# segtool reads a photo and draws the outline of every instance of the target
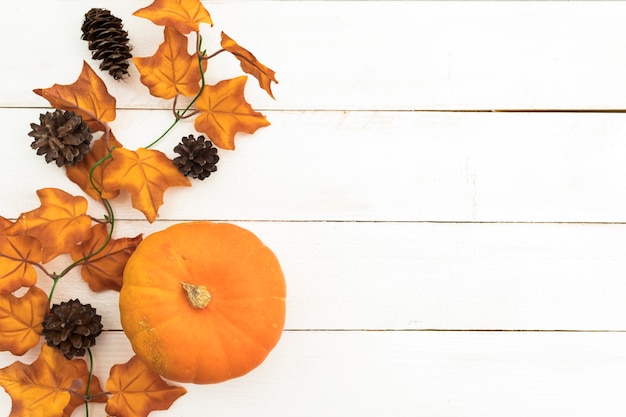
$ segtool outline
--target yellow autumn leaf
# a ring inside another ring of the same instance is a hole
[[[155,0],[151,5],[137,10],[133,15],[145,18],[150,20],[157,25],[168,26],[172,27],[182,34],[187,34],[191,32],[198,32],[200,23],[205,23],[213,25],[212,19],[200,0]]]
[[[81,394],[85,392],[89,371],[84,360],[80,359],[68,360],[56,349],[43,344],[39,356],[32,364],[28,365],[18,361],[0,370],[0,384],[12,399],[12,407],[10,417],[63,417],[71,414],[76,407],[85,401],[75,394]],[[102,393],[99,381],[93,376],[91,395]]]
[[[132,59],[140,73],[140,81],[148,87],[151,95],[165,99],[170,99],[175,97],[179,94],[186,96],[195,96],[200,89],[201,74],[197,54],[188,54],[188,38],[171,27],[164,27],[164,40],[154,55],[150,57],[136,57]]]
[[[35,237],[23,235],[11,236],[0,234],[0,294],[9,294],[22,287],[29,287],[35,284],[37,280],[37,274],[32,264],[37,264],[42,262],[43,253],[41,242]]]
[[[110,371],[110,376],[106,383],[105,387],[112,395],[108,401],[105,409],[107,413],[120,417],[145,417],[154,410],[167,410],[174,401],[187,392],[184,387],[168,385],[156,372],[149,369],[139,360],[137,356],[133,356],[127,363],[114,365]]]
[[[0,295],[0,350],[5,351],[9,351],[15,355],[22,355],[38,344],[41,338],[42,324],[45,315],[49,309],[49,302],[47,294],[42,290],[33,285],[23,297],[17,297],[11,294]]]
[[[88,204],[86,199],[81,196],[73,196],[66,192],[55,188],[44,188],[36,192],[42,204],[37,209],[21,214],[16,222],[11,226],[4,230],[4,234],[11,236],[24,235],[35,237],[41,242],[43,251],[42,262],[46,263],[60,254],[68,253],[78,243],[90,237],[91,219],[86,213]]]
[[[274,97],[271,88],[271,82],[278,83],[275,76],[275,71],[274,71],[258,61],[256,57],[250,52],[244,48],[223,32],[221,34],[221,45],[224,49],[232,54],[240,61],[240,65],[243,71],[254,76],[258,80],[260,87],[264,89],[273,99]]]
[[[106,189],[119,189],[129,191],[133,207],[141,211],[149,222],[153,222],[157,218],[159,208],[163,203],[163,196],[167,188],[174,186],[191,186],[189,180],[183,175],[179,171],[169,158],[163,153],[157,150],[140,148],[134,151],[119,147],[112,152],[112,161],[105,167],[103,184]]]
[[[235,149],[235,136],[237,132],[253,133],[259,128],[270,124],[262,114],[253,110],[250,104],[245,100],[244,93],[247,76],[241,76],[236,78],[221,81],[214,85],[206,85],[196,103],[196,107],[200,113],[196,118],[194,122],[195,129],[206,134],[217,147],[230,150]]]
[[[81,263],[81,275],[88,284],[91,290],[95,292],[107,290],[120,291],[122,285],[124,268],[128,259],[142,239],[141,234],[133,238],[128,238],[110,239],[103,250],[99,250],[108,239],[109,231],[106,224],[99,223],[92,227],[92,235],[90,239],[74,247],[71,252],[72,259],[77,262],[91,254],[98,252]]]
[[[67,85],[63,85],[55,84],[49,88],[37,89],[32,91],[46,99],[55,108],[76,112],[87,123],[92,131],[106,130],[105,123],[114,120],[116,116],[116,101],[114,97],[109,94],[105,84],[102,80],[84,60],[83,67],[78,79],[74,83]]]

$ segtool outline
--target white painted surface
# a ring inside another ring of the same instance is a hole
[[[202,28],[210,49],[210,37],[223,30],[277,71],[276,102],[254,87],[245,91],[250,102],[265,113],[272,124],[251,136],[238,135],[236,152],[222,152],[218,173],[191,188],[168,190],[159,220],[150,226],[125,198],[115,201],[118,237],[152,233],[176,222],[194,219],[232,221],[252,230],[276,252],[286,272],[288,287],[288,316],[283,340],[262,366],[243,378],[220,385],[194,386],[169,410],[152,415],[271,416],[276,417],[389,416],[622,416],[626,411],[626,303],[626,201],[623,184],[626,177],[626,115],[618,112],[471,112],[466,110],[512,109],[617,110],[624,108],[626,63],[625,2],[575,2],[269,1],[206,2],[217,26]],[[0,117],[4,131],[0,159],[0,215],[11,218],[38,206],[35,189],[52,186],[80,194],[60,169],[44,164],[29,147],[28,127],[48,105],[31,89],[74,82],[89,53],[79,37],[80,20],[89,7],[106,7],[125,20],[138,56],[152,54],[160,40],[160,29],[130,14],[142,5],[124,1],[35,0],[7,5],[1,16]],[[148,143],[170,124],[167,102],[150,97],[135,73],[126,83],[115,83],[103,76],[121,108],[112,126],[118,138],[131,149]],[[133,353],[120,330],[116,292],[93,295],[74,273],[61,282],[54,300],[78,297],[93,304],[103,316],[107,330],[94,350],[97,375],[105,381],[111,364],[125,362]],[[182,123],[158,148],[169,154],[180,136],[192,133],[191,123]],[[239,73],[237,65],[224,59],[215,63],[214,79]],[[10,398],[0,391],[0,416],[9,415]],[[1,352],[0,367],[17,359]],[[106,415],[95,405],[91,415]],[[90,213],[102,213],[92,202]],[[33,361],[32,352],[19,360]]]

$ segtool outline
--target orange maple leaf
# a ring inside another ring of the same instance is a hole
[[[38,344],[41,338],[42,324],[45,315],[49,309],[49,302],[47,294],[36,286],[32,286],[25,295],[19,298],[11,294],[0,295],[0,350],[5,351],[9,351],[15,355],[22,355]]]
[[[237,132],[253,133],[259,128],[270,124],[262,114],[253,110],[249,103],[245,102],[244,91],[247,76],[241,76],[236,78],[222,81],[213,86],[207,84],[196,102],[196,107],[200,112],[194,122],[195,129],[206,134],[212,140],[215,145],[225,149],[231,150],[235,149],[234,137]]]
[[[127,190],[130,194],[133,207],[143,213],[149,222],[153,222],[157,217],[158,209],[163,203],[163,195],[167,188],[174,186],[191,186],[189,180],[182,174],[178,170],[169,158],[163,153],[157,150],[140,148],[134,151],[123,148],[117,148],[112,153],[112,161],[105,169],[104,185],[105,189],[120,189]]]
[[[113,239],[108,242],[103,250],[85,260],[82,264],[81,270],[81,274],[83,278],[88,284],[91,290],[97,292],[109,289],[119,291],[122,285],[123,275],[124,268],[128,259],[142,239],[142,234],[132,238],[127,238]],[[106,224],[96,224],[92,229],[92,237],[88,240],[75,247],[71,252],[72,259],[76,262],[93,253],[99,250],[106,241],[109,233]]]
[[[72,247],[90,237],[91,219],[86,213],[87,209],[87,201],[84,197],[71,195],[61,190],[54,188],[44,188],[36,192],[42,204],[37,209],[21,214],[16,222],[3,232],[9,236],[25,235],[37,238],[43,245],[42,263],[46,263],[60,254],[69,253]]]
[[[9,294],[22,287],[29,287],[35,284],[37,280],[37,274],[32,264],[41,263],[43,258],[42,244],[36,237],[22,235],[20,236],[11,236],[0,234],[0,294]]]
[[[114,97],[109,94],[105,84],[102,80],[91,68],[84,60],[83,67],[78,79],[73,84],[67,85],[63,85],[55,84],[51,87],[43,89],[36,89],[32,91],[46,99],[55,108],[72,111],[80,115],[89,126],[92,131],[106,130],[105,123],[114,120],[116,116],[116,101]]]
[[[39,356],[32,364],[28,365],[18,361],[0,370],[0,383],[12,399],[12,409],[9,417],[60,417],[69,416],[75,407],[85,402],[81,398],[72,400],[73,395],[70,391],[82,394],[86,391],[86,382],[90,373],[84,360],[67,360],[58,350],[43,344]],[[97,394],[102,392],[97,378],[93,377],[90,394]]]
[[[256,57],[250,52],[239,45],[231,38],[223,32],[221,32],[221,46],[227,51],[234,55],[240,62],[241,67],[243,71],[254,76],[259,82],[260,87],[264,89],[273,99],[274,97],[271,91],[271,82],[278,83],[275,77],[275,72],[258,61]]]
[[[183,387],[169,385],[156,373],[145,366],[137,357],[133,356],[127,363],[115,365],[110,369],[110,376],[106,383],[105,387],[112,395],[107,402],[105,411],[111,415],[122,417],[146,417],[151,411],[169,409],[173,402],[188,391]]]
[[[140,81],[149,88],[151,95],[165,99],[170,99],[175,97],[179,94],[186,96],[195,96],[200,89],[201,74],[197,54],[189,55],[188,50],[188,38],[172,27],[164,27],[164,41],[153,56],[144,58],[139,56],[132,59],[140,73]]]
[[[13,224],[11,221],[1,216],[0,217],[0,233],[2,233],[2,232]]]
[[[70,180],[77,184],[83,191],[96,200],[101,198],[112,199],[119,195],[119,190],[112,190],[104,189],[103,184],[103,174],[104,168],[110,162],[110,158],[102,162],[93,170],[92,180],[98,190],[94,188],[90,180],[90,172],[94,165],[107,156],[109,152],[107,145],[106,139],[103,137],[93,142],[91,149],[83,158],[80,162],[72,166],[66,166],[66,174]],[[111,131],[109,132],[108,145],[109,149],[123,147],[123,146],[114,136]]]
[[[212,19],[200,0],[155,0],[152,4],[144,8],[139,9],[133,15],[145,18],[150,20],[157,25],[173,27],[182,34],[187,34],[191,32],[199,32],[199,23],[205,23],[213,25]]]

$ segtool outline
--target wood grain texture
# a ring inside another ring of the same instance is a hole
[[[261,109],[321,110],[524,109],[624,109],[623,75],[626,71],[626,42],[622,35],[622,23],[626,18],[626,3],[613,2],[318,1],[239,1],[206,3],[215,23],[214,27],[202,26],[206,49],[217,50],[221,30],[249,49],[264,63],[277,71],[279,83],[275,88],[276,102],[258,88],[249,88],[248,98]],[[80,36],[81,16],[91,7],[101,7],[102,3],[95,0],[65,0],[61,1],[36,1],[37,12],[32,14],[32,3],[15,3],[0,16],[0,37],[13,40],[0,46],[4,58],[3,75],[6,80],[29,80],[33,85],[21,82],[4,82],[0,89],[0,106],[21,107],[43,105],[29,93],[32,88],[71,83],[79,74],[83,59],[93,63]],[[108,0],[106,6],[123,20],[132,40],[135,56],[151,56],[162,39],[162,30],[147,20],[132,15],[139,5],[122,0]],[[168,107],[163,100],[151,98],[140,84],[137,72],[132,68],[130,81],[109,84],[120,107]],[[209,82],[240,73],[237,62],[224,56],[214,62]],[[63,48],[41,48],[46,39]],[[20,37],[12,36],[14,30],[19,30]],[[33,29],[22,30],[24,24]]]
[[[286,332],[277,347],[260,367],[243,377],[216,385],[184,385],[188,392],[166,412],[154,412],[151,416],[213,415],[217,417],[235,417],[255,415],[260,417],[291,416],[311,417],[353,415],[406,417],[424,414],[451,417],[460,415],[474,417],[526,416],[551,417],[557,414],[581,416],[601,414],[608,417],[621,417],[626,410],[622,394],[626,386],[622,376],[626,373],[626,333],[484,332]],[[132,354],[126,339],[119,333],[107,333],[93,350],[98,360],[95,369],[96,375],[106,380],[111,365],[126,362]],[[4,392],[0,392],[0,415],[7,415],[9,410]],[[105,416],[101,405],[95,404],[90,415]],[[84,417],[84,409],[78,409],[74,416]],[[33,358],[23,359],[28,364]]]
[[[218,173],[192,187],[168,189],[158,221],[149,225],[125,195],[114,201],[117,237],[152,233],[177,222],[198,219],[234,222],[255,232],[277,255],[287,276],[287,329],[276,349],[257,371],[237,380],[210,386],[185,385],[189,393],[157,416],[209,415],[218,417],[265,416],[279,417],[400,416],[623,416],[626,367],[626,279],[626,199],[622,184],[626,175],[626,120],[623,82],[626,69],[625,2],[344,1],[205,1],[216,25],[201,28],[207,50],[216,50],[221,29],[277,72],[274,101],[250,80],[245,97],[273,123],[255,134],[237,136],[235,152],[221,151]],[[31,89],[74,82],[84,61],[97,68],[80,36],[81,17],[90,7],[107,7],[124,20],[137,57],[153,54],[162,38],[161,29],[131,13],[142,5],[120,0],[35,0],[9,3],[0,16],[0,62],[0,120],[3,130],[0,164],[0,215],[11,219],[38,206],[35,190],[55,186],[77,195],[82,193],[58,168],[46,164],[29,148],[28,125],[49,108]],[[112,129],[123,145],[133,149],[148,144],[171,124],[170,102],[150,97],[133,66],[130,79],[120,83],[104,78],[119,107]],[[106,330],[95,348],[95,373],[104,380],[112,364],[125,362],[133,354],[120,326],[116,292],[93,294],[75,270],[58,285],[54,301],[78,297],[102,313]],[[208,82],[241,74],[238,64],[224,55],[213,62]],[[180,137],[193,133],[191,122],[182,122],[156,147],[169,155]],[[18,359],[29,363],[37,357],[34,350],[20,359],[0,352],[0,368]],[[10,399],[0,390],[0,416],[10,415]],[[61,256],[49,268],[58,271],[69,262]],[[100,205],[90,200],[90,215],[102,216]],[[107,415],[96,404],[90,417]]]
[[[626,197],[619,190],[626,171],[621,157],[626,151],[626,118],[620,114],[532,113],[484,113],[267,111],[267,116],[273,125],[259,130],[253,135],[238,135],[236,151],[220,151],[219,171],[206,182],[196,181],[191,188],[172,188],[165,193],[165,203],[159,211],[161,219],[344,221],[620,222],[626,221]],[[34,192],[42,186],[41,175],[46,176],[46,186],[55,186],[75,194],[82,193],[55,165],[47,165],[29,147],[28,126],[46,109],[5,109],[7,137],[11,138],[0,157],[0,165],[7,167],[3,175],[21,179],[4,183],[3,215],[13,218],[40,205]],[[121,111],[111,125],[116,137],[128,148],[144,146],[158,136],[171,122],[169,111]],[[182,137],[193,132],[192,123],[182,122],[156,148],[174,157],[172,149]],[[119,219],[143,219],[141,213],[131,208],[128,198],[115,202]]]
[[[400,330],[404,329],[493,330],[626,330],[626,307],[623,301],[623,272],[626,268],[623,252],[626,245],[626,225],[429,223],[357,222],[236,222],[260,237],[277,255],[287,279],[287,330]],[[54,301],[59,302],[75,296],[90,301],[103,317],[105,329],[120,329],[117,293],[111,291],[98,294],[91,293],[76,271],[67,276],[56,289]],[[118,237],[152,233],[174,223],[164,221],[148,226],[142,222],[118,221]],[[67,257],[54,262],[49,270],[59,270],[68,264]],[[42,288],[47,289],[50,284],[43,281]]]

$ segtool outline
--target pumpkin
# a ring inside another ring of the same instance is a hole
[[[215,383],[244,375],[261,364],[280,339],[284,325],[286,288],[283,272],[274,253],[251,232],[234,224],[197,221],[176,224],[146,237],[138,246],[125,266],[119,300],[121,323],[136,355],[150,368],[164,377],[178,382]]]

